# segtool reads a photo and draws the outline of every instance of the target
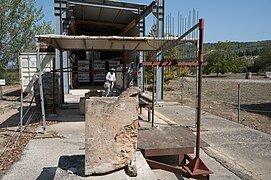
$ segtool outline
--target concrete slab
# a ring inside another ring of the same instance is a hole
[[[229,121],[211,114],[203,112],[202,119],[202,126],[209,131],[202,131],[202,139],[211,146],[203,149],[208,154],[237,175],[244,179],[269,179],[271,175],[271,135],[246,127],[235,122]],[[185,126],[194,126],[195,122],[195,109],[183,106],[178,105],[174,106],[169,106],[157,107],[156,110],[170,119],[175,121],[177,124]]]
[[[195,136],[189,129],[181,126],[169,126],[167,127],[147,128],[139,129],[138,136],[138,148],[141,149],[147,150],[166,149],[185,148],[190,148],[194,149],[196,137]],[[204,146],[209,146],[204,142],[202,140],[201,145]]]
[[[138,176],[134,178],[130,178],[123,169],[114,173],[101,176],[82,177],[82,176],[68,174],[64,169],[58,168],[59,160],[68,157],[77,156],[82,157],[85,153],[84,149],[85,143],[85,134],[84,136],[85,122],[62,122],[64,123],[55,124],[47,127],[47,131],[56,131],[59,135],[65,138],[57,138],[41,139],[42,135],[37,139],[31,140],[26,147],[24,152],[20,160],[13,165],[9,171],[4,175],[3,180],[9,180],[14,179],[18,180],[33,179],[43,180],[54,179],[92,179],[96,180],[101,179],[148,179],[157,179],[153,172],[151,170],[140,152],[136,152],[136,163],[138,172]]]
[[[64,136],[64,138],[37,139],[31,140],[26,147],[22,156],[20,160],[13,165],[9,171],[4,175],[3,180],[9,180],[14,179],[18,180],[33,179],[53,179],[55,174],[58,163],[59,156],[68,155],[75,155],[84,154],[84,150],[81,149],[84,147],[84,131],[83,131],[85,124],[84,122],[68,122],[66,123],[61,123],[48,126],[48,131],[57,131],[60,136]]]
[[[63,122],[80,122],[85,121],[85,117],[81,115],[80,114],[79,104],[75,103],[71,104],[64,104],[58,109],[57,110],[57,115],[55,116],[51,116],[47,117],[47,120]]]

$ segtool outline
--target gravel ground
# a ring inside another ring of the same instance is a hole
[[[271,95],[270,91],[271,87],[271,79],[267,79],[259,76],[255,76],[250,80],[245,80],[243,74],[239,74],[235,75],[232,75],[220,77],[204,77],[202,91],[203,89],[202,100],[203,110],[232,121],[237,121],[237,84],[241,84],[241,110],[240,119],[241,123],[245,125],[269,134],[271,134]],[[179,78],[168,82],[165,87],[165,100],[177,101],[183,104],[191,107],[195,107],[196,82],[194,78],[189,77],[187,78]]]

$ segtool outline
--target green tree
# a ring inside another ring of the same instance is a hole
[[[257,71],[271,71],[271,47],[270,45],[266,47],[262,49],[262,50],[259,56],[255,61],[253,67],[254,70]]]
[[[22,49],[27,49],[32,42],[35,34],[35,29],[37,29],[37,23],[43,18],[42,7],[38,8],[35,8],[35,0],[1,0],[0,3],[0,57],[1,65],[4,66],[11,62],[17,64],[17,59],[18,53],[22,51]]]
[[[205,61],[208,62],[208,66],[204,68],[204,72],[205,74],[216,73],[218,77],[218,73],[224,74],[229,72],[238,73],[242,72],[247,66],[248,65],[246,59],[237,55],[232,48],[230,43],[228,42],[218,42],[214,47],[213,49],[209,49],[206,53],[205,57]]]
[[[31,35],[31,42],[20,51],[25,52],[35,52],[36,42],[36,40],[35,35],[48,34],[52,34],[54,33],[54,29],[52,28],[50,20],[49,22],[43,20],[42,22],[34,26],[34,29],[32,34]]]

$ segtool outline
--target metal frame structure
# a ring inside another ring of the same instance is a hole
[[[204,53],[203,49],[204,35],[204,20],[200,18],[199,22],[187,31],[176,40],[174,42],[166,44],[157,54],[156,58],[161,55],[171,48],[175,46],[182,39],[198,28],[199,30],[199,45],[197,57],[197,62],[161,62],[157,61],[149,62],[144,62],[142,66],[151,66],[153,69],[153,82],[152,103],[153,107],[152,108],[152,127],[154,124],[154,84],[155,80],[154,75],[154,71],[155,67],[176,66],[198,66],[198,81],[197,86],[198,92],[197,107],[198,105],[197,114],[197,122],[196,145],[196,157],[192,158],[186,154],[183,164],[182,162],[182,168],[172,166],[162,163],[151,160],[147,160],[150,166],[154,168],[160,168],[169,171],[181,174],[187,177],[190,177],[198,179],[205,177],[208,179],[210,174],[212,174],[212,171],[210,171],[200,158],[200,138],[201,120],[201,116],[202,86],[202,67],[207,64],[204,61]],[[185,163],[187,159],[188,163]]]
[[[133,3],[116,1],[85,0],[54,0],[55,4],[55,23],[56,34],[63,35],[73,35],[77,33],[76,27],[81,25],[85,26],[90,24],[92,27],[99,26],[108,26],[108,28],[118,28],[122,31],[117,34],[110,34],[115,35],[125,36],[129,35],[129,31],[130,31],[136,27],[139,31],[139,36],[144,37],[145,33],[145,16],[151,13],[157,3],[156,1],[152,1],[149,5]],[[71,51],[62,51],[56,50],[56,68],[65,68],[69,66],[70,61],[68,57]],[[99,8],[99,13],[96,20],[88,20],[84,15],[78,19],[74,16],[80,12],[74,12],[74,9],[79,10],[75,7],[83,7],[80,9],[81,13],[85,13],[85,8],[92,8],[96,11]],[[60,84],[62,97],[62,102],[64,102],[64,94],[67,94],[69,91],[69,74],[66,72],[61,72],[60,80]],[[128,24],[123,24],[116,20],[123,16],[123,12],[132,12],[136,14],[134,17],[129,20]],[[113,21],[109,22],[102,20],[104,16],[110,9],[113,11],[118,11],[118,13],[113,15]],[[144,68],[140,68],[140,71],[142,71],[139,83],[141,87],[144,87]],[[144,62],[143,61],[144,52],[140,52],[139,59],[140,62]],[[95,35],[108,35],[100,33]],[[134,36],[133,34],[130,35]]]

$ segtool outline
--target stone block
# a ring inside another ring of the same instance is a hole
[[[265,78],[271,78],[271,72],[265,72]]]
[[[107,173],[127,166],[131,161],[133,159],[137,144],[137,130],[138,108],[138,98],[139,88],[130,88],[118,97],[91,97],[86,100],[86,114],[85,119],[86,123],[85,134],[86,137],[85,142],[85,173],[86,175]]]
[[[102,92],[95,90],[91,90],[87,93],[85,93],[85,97],[80,97],[79,110],[80,108],[80,115],[85,115],[85,103],[86,99],[89,99],[89,97],[100,97],[102,96]]]
[[[247,72],[245,76],[245,79],[251,79],[252,77],[252,73],[251,72]]]
[[[80,115],[84,115],[85,113],[85,104],[86,98],[84,97],[80,97],[79,107],[80,113]]]

